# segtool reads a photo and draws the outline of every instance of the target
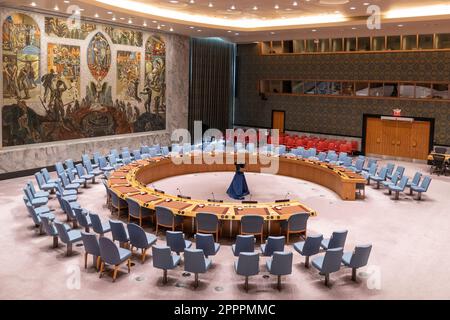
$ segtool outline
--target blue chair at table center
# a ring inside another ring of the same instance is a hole
[[[212,255],[216,255],[220,248],[220,244],[214,242],[214,239],[212,234],[204,234],[198,233],[195,235],[196,243],[196,249],[200,249],[204,251],[203,252],[206,258],[207,258]]]
[[[176,255],[172,255],[170,247],[166,246],[159,246],[153,245],[152,248],[153,263],[153,267],[163,270],[163,282],[165,285],[168,281],[167,276],[167,271],[176,268],[180,263],[181,257]]]
[[[255,249],[254,250],[256,240],[254,236],[252,235],[237,235],[235,244],[232,245],[232,251],[234,255],[234,256],[238,256],[242,252],[248,252],[253,253]]]
[[[200,212],[196,214],[196,232],[199,233],[210,233],[215,234],[216,238],[216,242],[218,242],[219,234],[219,220],[216,214],[205,212]]]
[[[191,272],[195,274],[195,282],[194,286],[197,288],[199,284],[198,273],[206,273],[209,268],[210,268],[211,264],[211,260],[204,256],[203,250],[199,249],[194,249],[186,248],[184,251],[184,271]]]
[[[309,257],[320,253],[321,243],[323,239],[323,235],[321,234],[317,234],[319,235],[308,236],[305,241],[302,241],[294,244],[294,249],[303,256],[305,256],[305,268],[309,268]]]
[[[356,282],[356,273],[357,269],[363,267],[367,265],[371,250],[373,245],[368,245],[360,245],[356,246],[353,252],[348,252],[343,254],[342,259],[342,263],[346,266],[352,268],[352,280]]]
[[[146,262],[145,261],[146,255],[147,250],[154,244],[156,243],[157,239],[155,235],[145,232],[143,228],[133,223],[129,223],[127,226],[130,240],[130,248],[132,253],[134,248],[141,249],[142,259],[142,263]]]
[[[117,247],[112,240],[105,237],[100,237],[99,242],[101,260],[100,273],[100,278],[102,277],[105,268],[105,264],[108,264],[114,266],[113,277],[113,282],[115,282],[119,266],[124,262],[127,262],[128,273],[130,273],[131,265],[131,251],[126,249]]]
[[[343,247],[328,249],[325,254],[325,256],[318,257],[312,260],[312,266],[319,270],[320,274],[325,276],[325,285],[328,286],[330,273],[333,273],[339,271],[341,265],[341,261],[343,254]]]
[[[248,291],[248,280],[249,276],[259,275],[259,254],[255,252],[240,252],[238,260],[234,264],[235,271],[238,275],[245,276],[245,284],[244,286],[246,291]]]
[[[99,242],[95,234],[90,233],[82,231],[81,232],[81,236],[83,243],[83,244],[85,251],[84,257],[85,259],[85,269],[87,269],[87,259],[90,253],[93,257],[93,263],[97,271],[101,270],[100,269],[101,257],[100,251]]]
[[[186,248],[190,248],[192,246],[192,242],[188,240],[185,240],[184,235],[181,231],[167,231],[166,234],[166,240],[167,246],[168,246],[172,249],[170,250],[177,253],[178,256],[182,251],[183,253]]]
[[[292,273],[292,264],[293,256],[292,252],[281,252],[277,251],[273,253],[273,257],[266,262],[266,266],[270,274],[277,276],[277,286],[278,290],[281,290],[281,276],[288,275]]]
[[[273,237],[275,236],[269,236],[267,239],[265,244],[261,244],[261,252],[263,256],[272,256],[275,251],[279,251],[283,252],[284,251],[285,241],[285,237],[283,236]]]

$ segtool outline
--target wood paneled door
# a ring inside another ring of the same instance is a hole
[[[285,111],[279,111],[273,110],[272,113],[272,129],[278,129],[280,133],[284,133],[285,129]]]
[[[380,117],[366,117],[365,154],[374,154],[405,158],[423,159],[426,160],[430,149],[430,143],[431,125],[430,121],[406,121],[393,118],[383,119]]]

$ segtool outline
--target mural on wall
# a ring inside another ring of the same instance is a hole
[[[104,29],[111,39],[114,44],[125,45],[131,46],[142,47],[143,43],[143,33],[139,31],[135,31],[133,30],[116,28],[111,26],[106,26]]]
[[[30,16],[23,14],[15,14],[7,16],[3,23],[2,30],[3,35],[2,39],[3,61],[3,92],[4,104],[16,102],[21,99],[32,101],[38,100],[40,88],[39,78],[40,58],[40,31],[38,25]]]
[[[93,31],[97,28],[95,24],[82,22],[78,23],[73,22],[67,19],[62,18],[50,17],[45,17],[45,31],[47,35],[55,37],[85,40],[89,33]]]
[[[159,37],[151,34],[145,46],[142,45],[143,34],[135,31],[119,37],[115,41],[126,43],[142,44],[135,52],[118,50],[100,31],[86,38],[89,32],[95,29],[96,25],[81,24],[81,28],[76,32],[66,30],[62,20],[41,17],[37,15],[35,19],[44,19],[46,24],[46,34],[59,37],[74,38],[85,41],[86,50],[81,50],[79,46],[58,43],[54,39],[48,43],[46,48],[40,48],[40,32],[36,21],[24,14],[12,14],[3,22],[3,70],[4,106],[2,110],[2,120],[3,146],[9,146],[137,132],[164,130],[166,121],[165,94],[165,42]],[[41,54],[47,58],[47,70],[39,70]],[[112,86],[108,79],[116,79],[116,90],[112,93]],[[141,58],[145,53],[145,70],[140,69]],[[116,68],[111,68],[112,56],[117,57]],[[113,35],[118,33],[116,29],[110,28]],[[90,70],[86,74],[80,70]],[[143,84],[139,79],[145,79]]]
[[[142,101],[138,94],[139,92],[140,61],[141,56],[139,52],[117,51],[117,58],[116,62],[117,68],[117,81],[116,85],[117,93],[117,98],[124,100],[134,100],[140,102]]]

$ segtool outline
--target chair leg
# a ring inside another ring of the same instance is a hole
[[[102,278],[104,269],[104,263],[102,260],[100,267],[100,273],[99,278]]]
[[[96,271],[98,272],[100,270],[101,258],[99,255],[97,258],[96,256]]]
[[[327,274],[329,273],[325,274],[325,285],[328,286],[329,282],[329,274]]]
[[[356,282],[356,271],[357,269],[356,268],[352,268],[352,280]]]
[[[67,249],[66,256],[70,256],[72,253],[72,243],[68,243],[70,244],[67,244]]]
[[[131,269],[131,259],[128,259],[127,264],[128,269],[128,273],[130,273]]]
[[[119,265],[115,265],[114,267],[113,278],[113,282],[115,282],[117,276],[118,266]]]
[[[88,254],[89,253],[85,252],[84,256],[85,260],[84,258],[85,262],[85,269],[87,269],[87,260]]]
[[[142,263],[144,263],[146,258],[146,253],[147,249],[142,249]]]
[[[168,282],[167,275],[167,271],[165,268],[163,271],[163,284],[166,284]]]
[[[397,190],[395,193],[394,200],[399,200],[399,193]]]
[[[246,276],[245,279],[245,289],[247,293],[248,291],[248,276]]]
[[[309,268],[309,256],[306,256],[305,259],[305,268]]]
[[[288,230],[287,232],[286,238],[287,240],[287,244],[289,244],[289,236],[290,234]]]
[[[418,192],[418,195],[417,200],[421,200],[421,197],[422,193],[420,192]]]
[[[58,236],[53,236],[53,248],[57,248],[58,246]]]
[[[281,275],[278,275],[277,284],[277,289],[280,290],[281,290]]]
[[[199,284],[199,282],[198,273],[195,273],[195,280],[194,287],[197,288]]]

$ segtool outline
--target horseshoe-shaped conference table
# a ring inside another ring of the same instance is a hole
[[[313,216],[317,215],[316,211],[297,200],[283,199],[272,202],[256,203],[221,202],[209,199],[191,199],[185,196],[167,194],[162,190],[149,186],[153,182],[166,178],[180,175],[209,172],[235,171],[234,161],[225,161],[231,154],[220,154],[224,157],[222,163],[206,164],[201,160],[201,154],[182,155],[190,157],[190,164],[177,164],[171,156],[153,158],[135,161],[112,172],[108,178],[108,188],[122,199],[132,198],[143,207],[154,210],[156,206],[162,206],[168,208],[175,214],[184,217],[183,230],[195,233],[195,218],[197,213],[202,212],[216,214],[221,222],[221,234],[231,236],[239,234],[240,219],[246,215],[260,215],[265,219],[264,233],[268,235],[274,234],[278,235],[280,231],[280,221],[286,221],[293,213],[306,212]],[[364,187],[366,180],[361,176],[346,168],[317,161],[286,156],[271,156],[270,161],[279,161],[278,175],[288,176],[313,182],[333,190],[344,200],[355,200],[357,191]],[[250,160],[249,153],[245,156],[246,172],[261,172],[261,169],[268,166]],[[232,158],[236,159],[237,155],[233,154]],[[183,157],[177,155],[172,157]]]

